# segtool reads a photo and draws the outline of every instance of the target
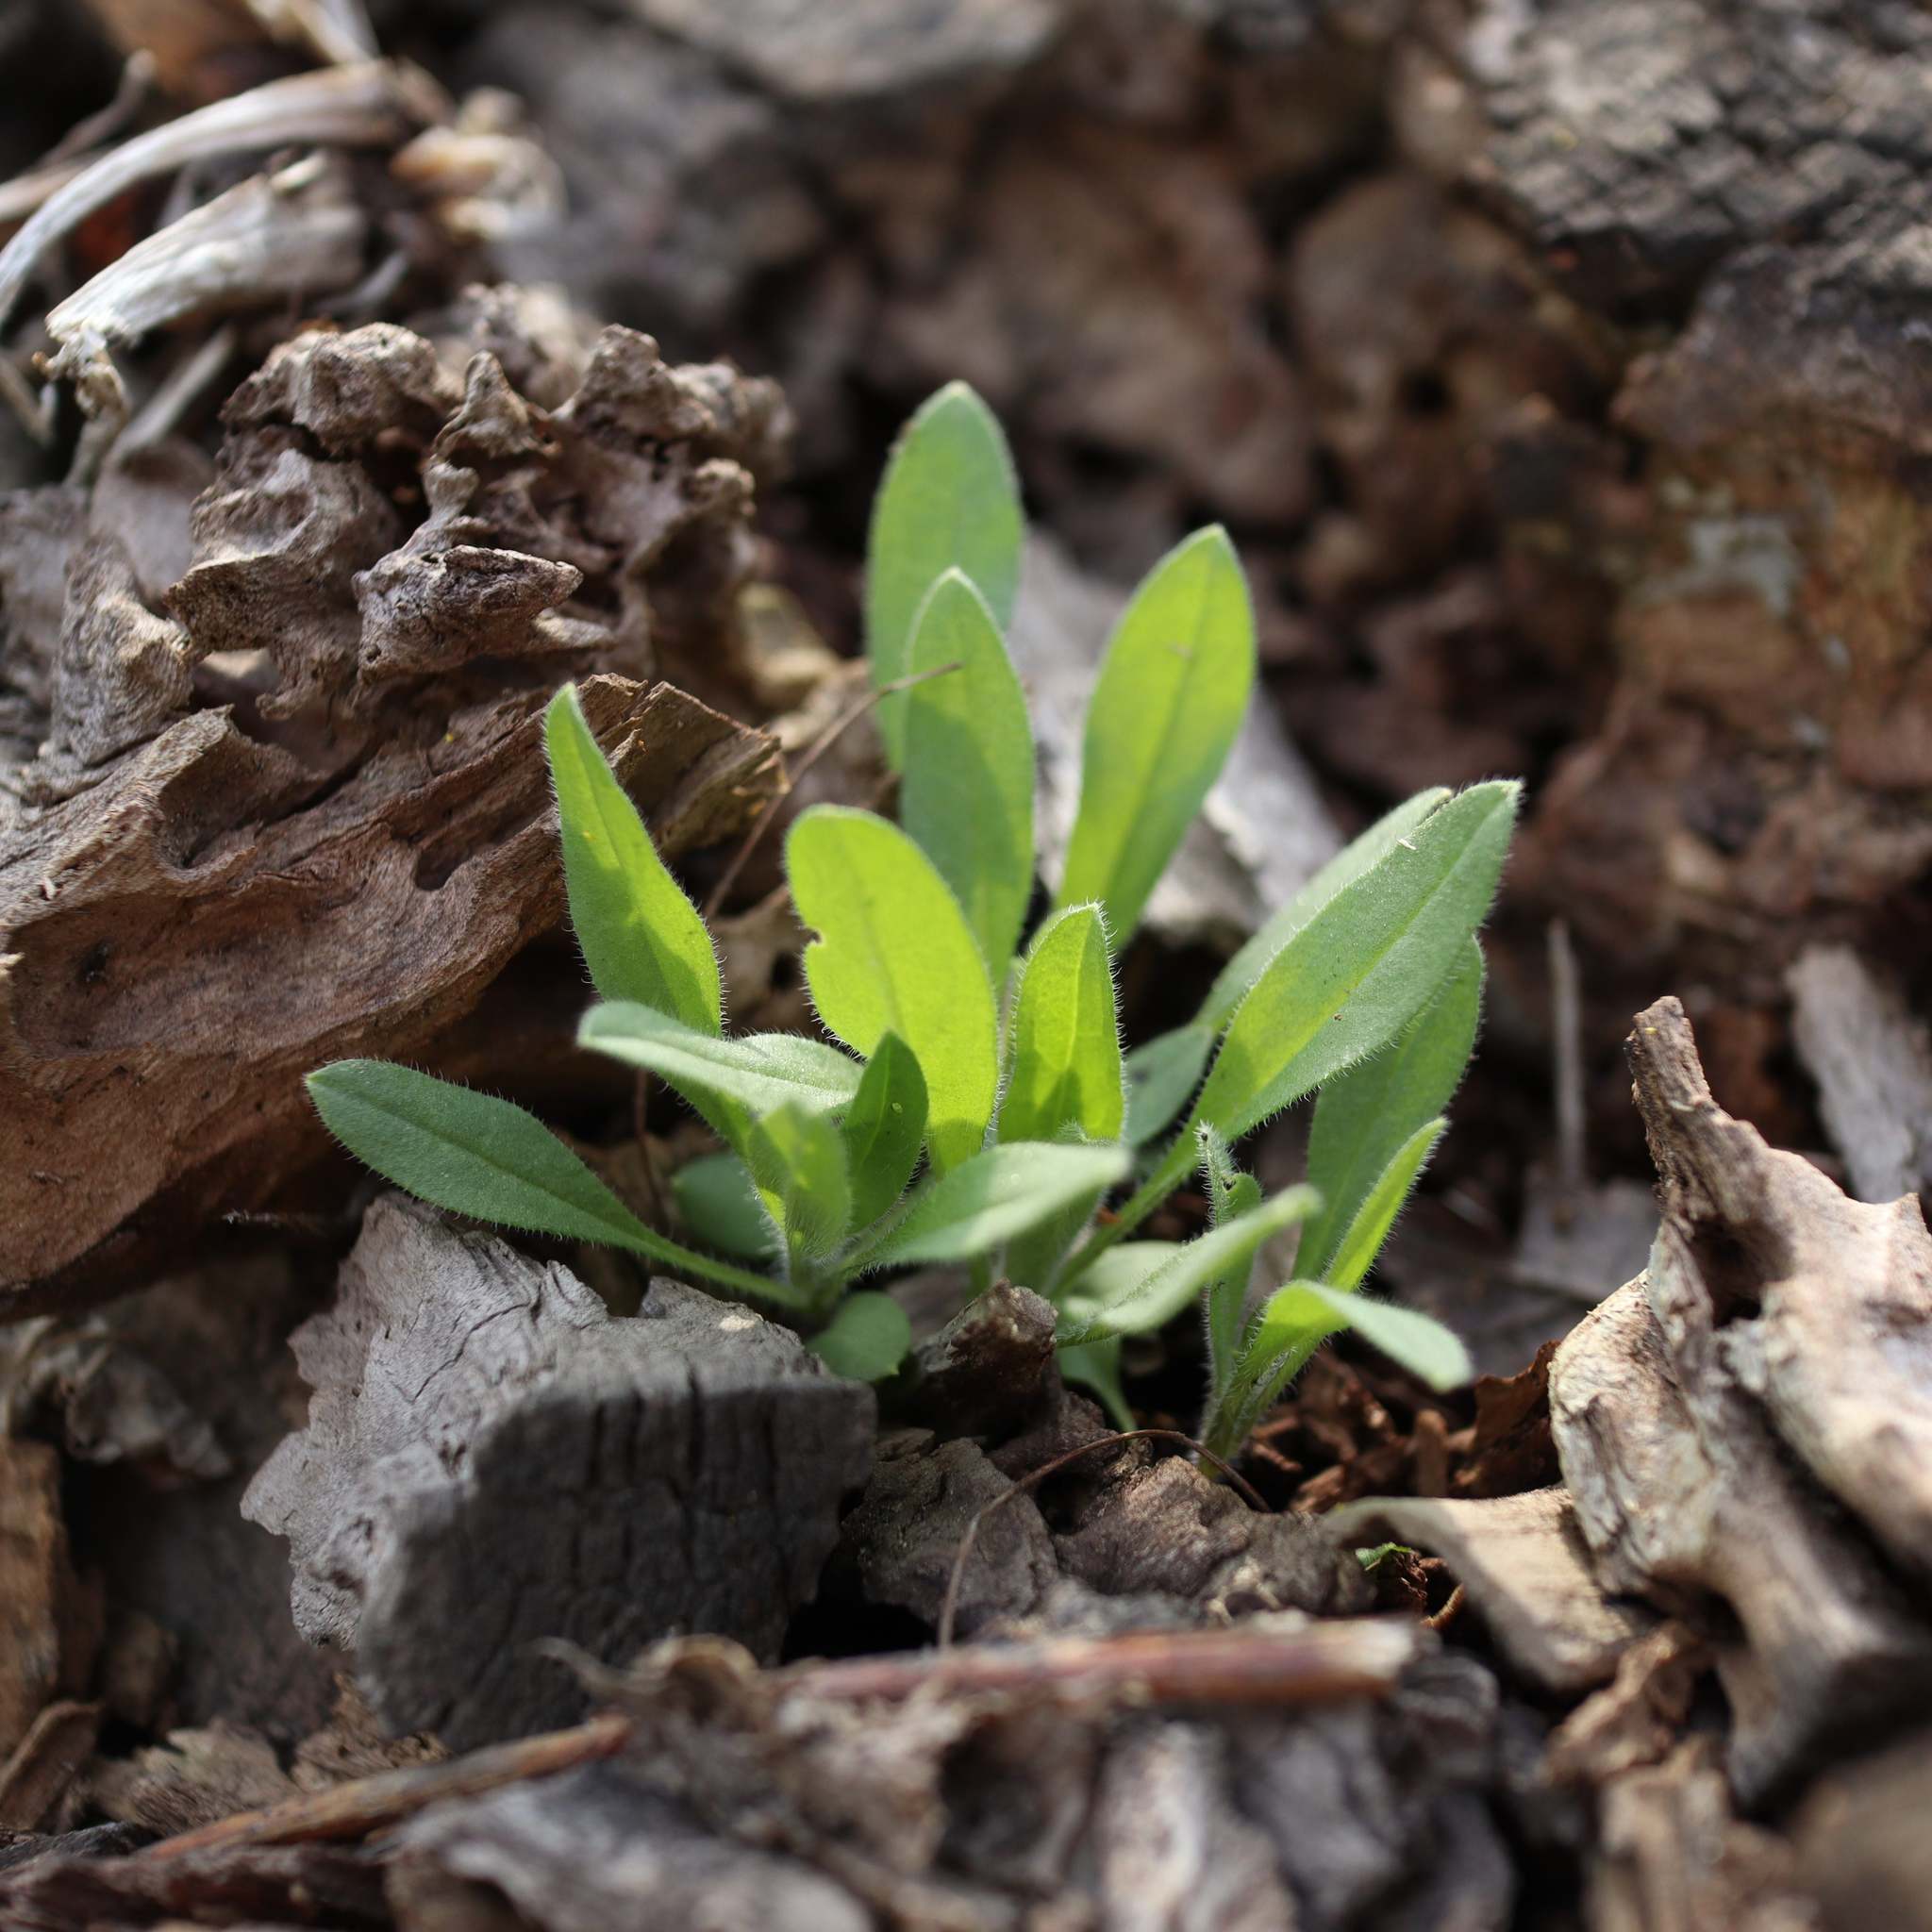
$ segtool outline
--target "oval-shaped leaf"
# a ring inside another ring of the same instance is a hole
[[[1367,1274],[1423,1169],[1447,1125],[1446,1119],[1440,1117],[1422,1125],[1396,1150],[1361,1202],[1340,1239],[1325,1273],[1325,1284],[1345,1291],[1355,1289]]]
[[[1018,1141],[988,1149],[925,1187],[888,1239],[857,1265],[870,1267],[910,1262],[963,1259],[985,1254],[1073,1204],[1120,1180],[1129,1164],[1124,1148]]]
[[[1384,815],[1331,858],[1239,949],[1216,979],[1195,1023],[1218,1034],[1268,964],[1289,940],[1344,888],[1370,870],[1392,847],[1406,839],[1453,794],[1444,787],[1424,791]]]
[[[1116,947],[1124,946],[1151,892],[1226,760],[1245,710],[1256,669],[1254,622],[1245,581],[1227,534],[1217,525],[1189,537],[1158,564],[1138,588],[1108,645],[1087,716],[1079,804],[1058,903],[1101,902]]]
[[[691,1252],[643,1225],[581,1160],[533,1116],[518,1106],[392,1063],[350,1058],[308,1074],[307,1087],[325,1124],[341,1143],[381,1175],[428,1203],[473,1218],[539,1233],[625,1246],[695,1278],[715,1280],[763,1299],[799,1305],[789,1286]]]
[[[1123,1242],[1108,1250],[1079,1279],[1079,1304],[1087,1312],[1084,1326],[1074,1327],[1063,1314],[1058,1339],[1062,1344],[1086,1343],[1110,1335],[1140,1333],[1158,1328],[1189,1304],[1208,1284],[1244,1268],[1264,1241],[1281,1229],[1306,1219],[1319,1204],[1317,1195],[1304,1185],[1291,1188],[1189,1242],[1141,1274],[1120,1270],[1121,1284],[1111,1294],[1095,1293],[1094,1281],[1113,1274],[1114,1257],[1132,1248],[1165,1244]]]
[[[853,1226],[863,1230],[891,1208],[911,1179],[924,1135],[928,1100],[924,1076],[910,1049],[896,1034],[888,1032],[878,1040],[842,1124],[853,1191]]]
[[[751,1120],[795,1101],[814,1110],[839,1109],[851,1103],[863,1074],[859,1063],[826,1043],[793,1035],[769,1034],[724,1039],[699,1032],[655,1009],[630,1002],[607,1002],[590,1008],[578,1025],[578,1043],[604,1055],[654,1073],[681,1094],[742,1155]]]
[[[991,410],[968,385],[955,381],[930,397],[908,421],[892,449],[874,503],[869,539],[865,595],[867,650],[875,690],[906,675],[914,617],[937,580],[950,568],[958,568],[985,598],[1002,631],[1011,623],[1024,530],[1017,482],[1004,436]],[[877,717],[889,761],[903,769],[906,733],[905,693],[883,698]]]
[[[1449,981],[1390,1049],[1341,1073],[1322,1087],[1310,1130],[1307,1179],[1322,1192],[1324,1207],[1306,1227],[1296,1259],[1296,1272],[1311,1279],[1353,1286],[1329,1271],[1331,1262],[1390,1163],[1419,1128],[1442,1113],[1460,1080],[1473,1050],[1480,1012],[1483,963],[1479,942],[1472,939]]]
[[[352,1058],[328,1065],[308,1075],[308,1090],[325,1125],[358,1158],[422,1200],[476,1219],[560,1237],[623,1244],[642,1227],[636,1218],[585,1163],[532,1115],[520,1107],[394,1063]]]
[[[641,1002],[671,1014],[691,1028],[717,1035],[722,1029],[721,978],[716,957],[702,917],[660,859],[641,816],[615,776],[589,728],[574,686],[565,686],[551,702],[545,716],[545,748],[557,794],[571,920],[596,989],[607,999]]]
[[[794,824],[786,844],[787,869],[799,916],[820,935],[804,952],[805,974],[820,1018],[828,1029],[859,1053],[872,1055],[885,1032],[895,1032],[911,1048],[924,1077],[928,1101],[926,1141],[937,1172],[957,1166],[980,1149],[998,1092],[997,1018],[987,966],[957,900],[925,856],[900,828],[869,812],[826,806],[810,808]]]
[[[1078,907],[1058,913],[1042,927],[1026,955],[1012,1016],[1012,1072],[1000,1109],[999,1137],[1002,1141],[1052,1140],[1071,1124],[1093,1141],[1112,1141],[1120,1137],[1126,1110],[1114,989],[1104,924],[1097,907]]]
[[[1342,1071],[1391,1043],[1448,978],[1493,900],[1511,833],[1520,787],[1500,781],[1471,788],[1440,808],[1313,917],[1276,955],[1235,1013],[1196,1107],[1196,1114],[1233,1140]]]
[[[899,799],[899,820],[955,892],[980,944],[992,977],[1003,982],[1031,895],[1034,873],[1034,746],[1025,700],[991,608],[963,573],[954,568],[941,576],[917,613],[908,654],[908,672],[941,672],[903,694],[906,757]]]
[[[746,1155],[751,1173],[783,1230],[795,1269],[827,1255],[842,1240],[851,1220],[851,1193],[844,1141],[828,1114],[792,1101],[751,1122],[746,1140]]]
[[[769,1218],[748,1167],[735,1152],[720,1151],[686,1161],[671,1177],[670,1186],[681,1223],[691,1237],[722,1253],[756,1262],[770,1262],[782,1252],[782,1243]]]
[[[875,1291],[859,1291],[845,1296],[827,1326],[806,1343],[836,1374],[856,1381],[875,1382],[885,1380],[896,1372],[911,1345],[911,1327],[907,1314],[890,1295]]]
[[[1127,1095],[1125,1138],[1130,1145],[1139,1147],[1161,1133],[1181,1114],[1198,1086],[1215,1041],[1215,1034],[1197,1023],[1161,1035],[1126,1054],[1124,1066]]]

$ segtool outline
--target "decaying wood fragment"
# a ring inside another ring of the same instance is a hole
[[[181,319],[297,295],[311,298],[348,287],[361,277],[369,232],[369,215],[352,194],[342,170],[315,155],[275,173],[252,176],[144,239],[51,310],[44,326],[58,348],[44,369],[51,379],[73,381],[82,408],[92,416],[126,408],[126,398],[111,358],[111,349]]]
[[[215,1214],[260,1208],[325,1145],[299,1084],[304,1072],[343,1053],[421,1058],[564,906],[538,719],[548,691],[577,675],[590,719],[668,855],[729,836],[778,782],[772,743],[648,675],[683,653],[717,662],[750,561],[744,527],[754,475],[769,468],[785,423],[774,391],[720,365],[669,368],[647,337],[608,330],[568,377],[554,413],[524,398],[490,349],[452,369],[428,339],[388,325],[341,333],[314,329],[279,347],[231,398],[216,470],[155,450],[105,467],[95,491],[48,490],[0,499],[0,748],[17,751],[0,787],[0,1312],[13,1316],[109,1291],[154,1266]],[[512,303],[475,304],[473,322],[519,368],[543,364]],[[424,495],[411,510],[391,486],[398,471],[419,473]]]
[[[1923,1572],[1932,1533],[1932,1242],[1912,1197],[1881,1208],[1853,1201],[1801,1157],[1774,1151],[1712,1100],[1681,1006],[1666,999],[1641,1015],[1628,1043],[1637,1096],[1661,1182],[1663,1223],[1648,1273],[1608,1298],[1559,1346],[1549,1375],[1552,1417],[1560,1460],[1599,1578],[1609,1589],[1641,1594],[1700,1626],[1700,1605],[1714,1595],[1735,1622],[1707,1632],[1733,1712],[1729,1774],[1748,1800],[1816,1769],[1822,1750],[1883,1733],[1916,1696],[1932,1691],[1932,1632],[1890,1566]]]
[[[89,1620],[81,1613],[61,1507],[59,1455],[44,1444],[0,1437],[0,1762],[17,1748],[41,1713],[64,1687],[83,1678],[90,1659],[74,1656]]]
[[[1853,1193],[1860,1200],[1884,1204],[1919,1191],[1932,1173],[1932,1042],[1891,987],[1885,984],[1848,946],[1815,945],[1801,955],[1785,975],[1793,999],[1792,1042],[1819,1088],[1820,1110],[1830,1137],[1845,1161]]]
[[[1599,1840],[1591,1857],[1586,1899],[1590,1932],[1701,1932],[1723,1925],[1729,1932],[1818,1932],[1819,1921],[1790,1845],[1771,1832],[1739,1818],[1711,1739],[1705,1735],[1686,1740],[1663,1764],[1632,1772],[1610,1785],[1604,1797]]]
[[[348,147],[391,145],[436,110],[435,91],[424,75],[387,62],[371,61],[287,77],[206,107],[115,147],[46,197],[0,251],[0,322],[5,322],[40,258],[64,233],[130,187],[200,159],[305,142]]]
[[[311,1641],[354,1654],[358,1679],[375,1712],[390,1729],[430,1731],[457,1748],[541,1728],[582,1706],[565,1673],[533,1647],[558,1639],[612,1662],[673,1629],[718,1631],[775,1654],[791,1610],[809,1598],[835,1540],[841,1501],[863,1480],[874,1408],[871,1390],[827,1374],[790,1332],[672,1281],[655,1281],[638,1316],[617,1319],[561,1264],[539,1265],[488,1236],[457,1233],[430,1209],[386,1195],[370,1211],[332,1307],[296,1331],[295,1357],[314,1391],[308,1425],[261,1468],[242,1503],[245,1515],[291,1541],[295,1623]]]
[[[1347,1548],[1391,1539],[1443,1557],[1507,1660],[1545,1692],[1573,1693],[1603,1682],[1612,1674],[1624,1651],[1653,1621],[1642,1606],[1608,1599],[1592,1574],[1569,1496],[1559,1488],[1487,1500],[1381,1498],[1345,1507],[1324,1520],[1332,1534]]]

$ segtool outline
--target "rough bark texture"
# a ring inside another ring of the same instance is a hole
[[[1712,1101],[1680,1006],[1667,999],[1641,1015],[1629,1045],[1637,1095],[1660,1176],[1664,1218],[1651,1270],[1595,1309],[1558,1349],[1550,1373],[1552,1416],[1562,1469],[1601,1581],[1694,1618],[1705,1596],[1720,1599],[1735,1624],[1710,1634],[1732,1712],[1729,1774],[1746,1799],[1757,1798],[1814,1770],[1824,1750],[1879,1735],[1932,1686],[1932,1633],[1898,1572],[1924,1572],[1932,1492],[1932,1244],[1913,1196],[1881,1208],[1853,1201],[1801,1157],[1774,1151]]]
[[[669,370],[647,339],[616,329],[598,339],[554,414],[519,395],[495,352],[478,348],[459,380],[423,336],[379,325],[297,337],[234,394],[213,473],[184,458],[171,491],[149,491],[134,523],[122,492],[25,492],[0,505],[4,677],[27,708],[23,739],[39,751],[11,770],[0,834],[0,1273],[8,1315],[99,1294],[129,1279],[214,1212],[258,1208],[324,1146],[299,1075],[341,1053],[424,1058],[527,941],[558,924],[563,902],[537,715],[556,681],[607,664],[635,673],[730,628],[754,466],[768,464],[780,409],[772,391],[720,368]],[[586,710],[668,853],[721,839],[776,782],[773,747],[680,691],[628,677],[591,678]],[[471,332],[518,341],[513,313],[480,304]],[[411,527],[394,499],[407,477],[429,513]]]
[[[371,1209],[332,1307],[295,1332],[296,1361],[314,1391],[308,1429],[287,1441],[255,1476],[242,1511],[291,1542],[295,1624],[309,1641],[352,1655],[369,1705],[391,1730],[429,1730],[458,1748],[560,1723],[582,1706],[564,1671],[534,1648],[555,1639],[617,1662],[670,1630],[714,1630],[774,1655],[792,1611],[813,1594],[845,1493],[863,1481],[874,1405],[869,1389],[828,1374],[789,1332],[675,1282],[655,1281],[638,1316],[617,1319],[561,1264],[537,1265],[491,1237],[454,1232],[432,1211],[387,1195]]]

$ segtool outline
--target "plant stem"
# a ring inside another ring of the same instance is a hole
[[[741,1295],[788,1308],[802,1310],[809,1307],[809,1298],[792,1284],[702,1255],[639,1224],[623,1235],[611,1237],[629,1249],[676,1271],[728,1287]]]
[[[1047,1292],[1048,1298],[1057,1300],[1100,1256],[1137,1228],[1185,1180],[1193,1164],[1194,1122],[1190,1119],[1151,1174],[1111,1221],[1097,1227],[1085,1244],[1065,1259],[1055,1273]]]

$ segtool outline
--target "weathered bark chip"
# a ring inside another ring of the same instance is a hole
[[[287,1440],[255,1478],[243,1513],[291,1541],[295,1622],[309,1641],[354,1651],[360,1684],[377,1716],[393,1730],[432,1730],[456,1749],[567,1721],[583,1700],[566,1673],[533,1647],[558,1638],[614,1663],[672,1630],[716,1631],[773,1655],[792,1609],[810,1597],[837,1533],[840,1500],[865,1478],[874,1403],[869,1389],[825,1374],[791,1333],[676,1282],[655,1280],[639,1317],[618,1319],[562,1264],[539,1265],[490,1236],[458,1232],[425,1208],[387,1196],[371,1209],[332,1307],[295,1332],[296,1359],[316,1391],[307,1430]]]

